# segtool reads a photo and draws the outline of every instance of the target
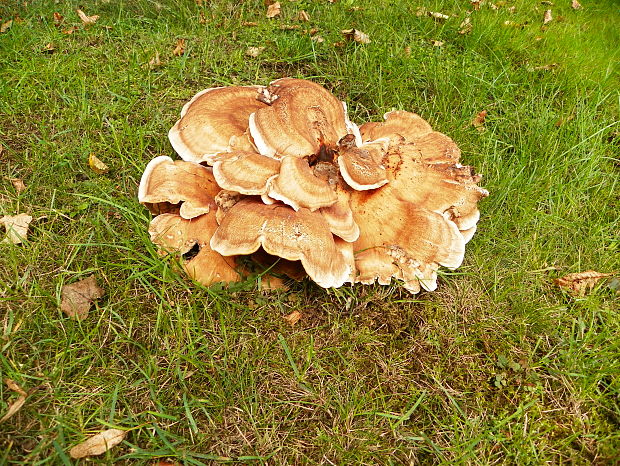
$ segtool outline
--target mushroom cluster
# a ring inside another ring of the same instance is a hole
[[[383,122],[365,123],[359,127],[348,119],[346,105],[317,83],[285,77],[265,86],[237,86],[206,89],[195,96],[182,108],[181,117],[169,132],[169,139],[182,161],[159,155],[148,164],[140,182],[139,199],[155,216],[148,229],[152,240],[161,250],[181,255],[185,271],[203,285],[241,280],[248,271],[239,260],[243,255],[294,278],[308,276],[321,287],[339,287],[346,283],[389,284],[393,278],[403,281],[404,288],[413,293],[437,288],[437,271],[441,265],[453,270],[462,263],[466,243],[473,237],[479,217],[477,202],[489,193],[477,185],[481,177],[459,163],[460,151],[454,142],[413,112],[395,111],[385,114]]]

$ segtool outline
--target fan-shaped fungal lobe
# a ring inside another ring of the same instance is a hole
[[[218,225],[215,220],[215,213],[211,212],[189,220],[174,214],[163,214],[156,217],[152,220],[149,229],[149,233],[153,242],[165,251],[181,254],[186,254],[195,247],[199,248],[198,254],[188,260],[183,260],[183,267],[188,275],[202,284],[207,286],[217,282],[232,282],[239,281],[242,276],[238,271],[235,257],[224,257],[210,248],[209,242]]]
[[[252,137],[260,153],[267,156],[279,158],[284,156],[303,157],[316,153],[322,145],[333,145],[347,133],[347,121],[342,103],[320,85],[309,81],[289,78],[284,78],[271,83],[267,90],[270,106],[260,109],[250,116],[249,124]]]
[[[218,184],[224,189],[247,195],[262,195],[267,193],[269,182],[279,174],[280,170],[280,162],[256,153],[240,151],[219,154],[213,158],[213,174]]]
[[[247,150],[253,150],[247,135],[249,115],[267,105],[257,99],[259,88],[252,86],[233,86],[207,89],[194,96],[182,109],[181,117],[169,132],[169,138],[173,147],[184,160],[199,162],[205,161],[207,157],[230,149]]]
[[[322,287],[340,287],[350,275],[351,266],[336,246],[334,238],[322,216],[312,213],[306,209],[294,210],[287,206],[279,205],[266,205],[256,200],[246,199],[233,206],[227,214],[211,239],[211,248],[224,256],[250,254],[262,247],[267,253],[292,261],[300,260],[309,277]]]
[[[188,219],[207,213],[215,206],[214,197],[220,190],[209,169],[193,162],[175,161],[166,156],[159,156],[152,160],[147,166],[141,180],[138,195],[139,202],[144,204],[155,213],[159,213],[161,209],[158,205],[164,203],[174,205],[181,203],[180,210],[181,217]]]

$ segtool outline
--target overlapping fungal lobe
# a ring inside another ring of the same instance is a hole
[[[184,106],[180,119],[170,131],[170,141],[184,161],[159,156],[148,165],[140,185],[139,198],[156,216],[149,229],[153,242],[165,250],[185,254],[184,267],[193,278],[207,285],[217,281],[233,281],[241,278],[236,258],[246,255],[261,264],[299,280],[305,274],[322,287],[339,287],[345,283],[388,284],[394,279],[401,280],[408,291],[433,290],[437,287],[437,272],[440,267],[457,268],[463,260],[465,244],[473,236],[479,216],[477,203],[489,193],[477,185],[481,177],[459,163],[460,151],[452,139],[436,131],[418,115],[403,111],[386,112],[383,122],[364,124],[359,128],[347,118],[346,105],[318,84],[285,77],[265,87],[241,86],[203,90]]]
[[[347,133],[347,121],[343,104],[334,96],[321,86],[313,82],[290,78],[283,78],[271,83],[262,95],[263,101],[268,102],[268,106],[260,109],[251,115],[249,121],[250,133],[259,152],[263,155],[276,158],[287,156],[301,158],[317,153],[322,145],[332,146]]]
[[[211,239],[211,248],[224,256],[253,254],[261,247],[269,254],[291,261],[300,260],[309,277],[322,287],[339,287],[351,276],[353,268],[352,254],[347,256],[338,248],[325,220],[320,215],[316,215],[304,208],[295,211],[288,206],[280,204],[266,205],[259,200],[248,198],[237,203],[230,209]]]
[[[207,89],[196,95],[183,107],[180,118],[169,132],[169,139],[174,149],[183,160],[198,162],[206,161],[209,157],[232,149],[250,151],[255,150],[248,135],[248,120],[251,113],[268,106],[256,98],[261,88],[254,86],[233,86]]]

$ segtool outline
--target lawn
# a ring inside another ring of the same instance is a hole
[[[620,307],[617,293],[605,280],[581,298],[557,288],[552,279],[589,269],[610,273],[620,272],[620,8],[615,0],[581,0],[582,9],[572,9],[570,0],[482,2],[478,10],[467,0],[336,0],[281,0],[281,15],[268,19],[263,1],[183,0],[11,0],[0,5],[0,216],[26,213],[34,217],[24,244],[0,243],[0,417],[18,397],[4,382],[10,378],[30,394],[21,410],[0,424],[0,464],[78,464],[67,452],[89,436],[110,427],[129,431],[123,443],[89,461],[101,464],[155,464],[161,460],[193,465],[226,462],[283,464],[614,464],[620,450]],[[460,144],[464,164],[475,166],[491,195],[480,203],[481,220],[460,269],[442,272],[438,291],[411,295],[396,284],[323,289],[308,281],[291,282],[285,291],[260,291],[254,279],[228,288],[192,284],[171,260],[159,256],[146,233],[150,215],[137,201],[137,187],[145,166],[154,156],[175,154],[166,136],[185,102],[203,88],[264,83],[285,76],[313,79],[347,103],[353,122],[378,121],[392,108],[415,111]],[[59,309],[61,286],[93,275],[105,292],[82,321],[70,319]],[[345,42],[340,30],[354,27],[370,35],[371,43]],[[110,167],[108,173],[98,174],[87,163],[91,153]],[[484,109],[488,112],[483,128],[474,127],[471,120]],[[100,19],[85,27],[76,8]],[[293,327],[283,317],[297,310],[303,317]],[[248,47],[265,47],[255,58],[247,55]],[[27,189],[17,190],[11,179],[22,179]],[[543,26],[544,10],[551,10],[552,20]],[[297,20],[300,10],[308,12],[309,22]],[[447,19],[434,19],[428,12],[441,12]]]

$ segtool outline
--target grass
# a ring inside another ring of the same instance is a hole
[[[573,10],[567,0],[548,6],[529,0],[508,1],[495,10],[488,4],[471,13],[472,33],[458,32],[470,6],[467,1],[282,1],[282,16],[268,21],[262,1],[40,1],[0,3],[0,25],[13,18],[13,25],[0,36],[0,215],[27,212],[35,218],[25,245],[0,244],[0,375],[34,391],[18,414],[0,424],[0,464],[70,464],[69,448],[108,426],[130,430],[125,442],[92,461],[99,463],[150,464],[166,457],[189,465],[228,462],[279,464],[613,464],[620,449],[620,318],[617,295],[604,284],[583,298],[572,298],[552,285],[553,278],[585,269],[619,272],[620,10],[613,0],[582,0],[583,10]],[[155,156],[174,154],[165,135],[185,102],[200,89],[220,85],[263,83],[282,76],[313,78],[347,102],[354,122],[376,120],[393,107],[416,111],[459,143],[466,162],[485,175],[483,183],[492,195],[481,203],[482,217],[461,269],[443,275],[438,291],[412,296],[397,287],[359,286],[326,291],[306,282],[292,284],[287,292],[263,293],[251,281],[226,289],[195,286],[157,255],[145,232],[150,215],[136,201],[137,184],[146,163]],[[81,323],[67,319],[58,308],[61,285],[95,274],[107,293]],[[370,34],[370,45],[342,44],[341,29],[354,27]],[[86,162],[92,152],[112,168],[105,176],[93,173]],[[75,8],[101,16],[90,28],[81,27]],[[418,6],[452,15],[442,23],[416,13]],[[483,133],[469,125],[474,115],[485,109],[489,112]],[[0,414],[16,396],[0,385]],[[282,317],[296,309],[304,313],[293,329]],[[18,194],[6,177],[24,179],[28,190]],[[178,39],[186,39],[186,54],[174,57],[172,50]],[[248,46],[267,47],[256,59],[244,55]],[[543,11],[551,7],[555,20],[542,28]],[[163,65],[151,70],[147,64],[158,50]],[[294,21],[301,8],[310,14],[309,24]],[[317,27],[322,43],[310,40],[308,29]],[[66,18],[60,27],[54,26],[54,11]],[[300,24],[299,30],[281,30],[281,24]]]

